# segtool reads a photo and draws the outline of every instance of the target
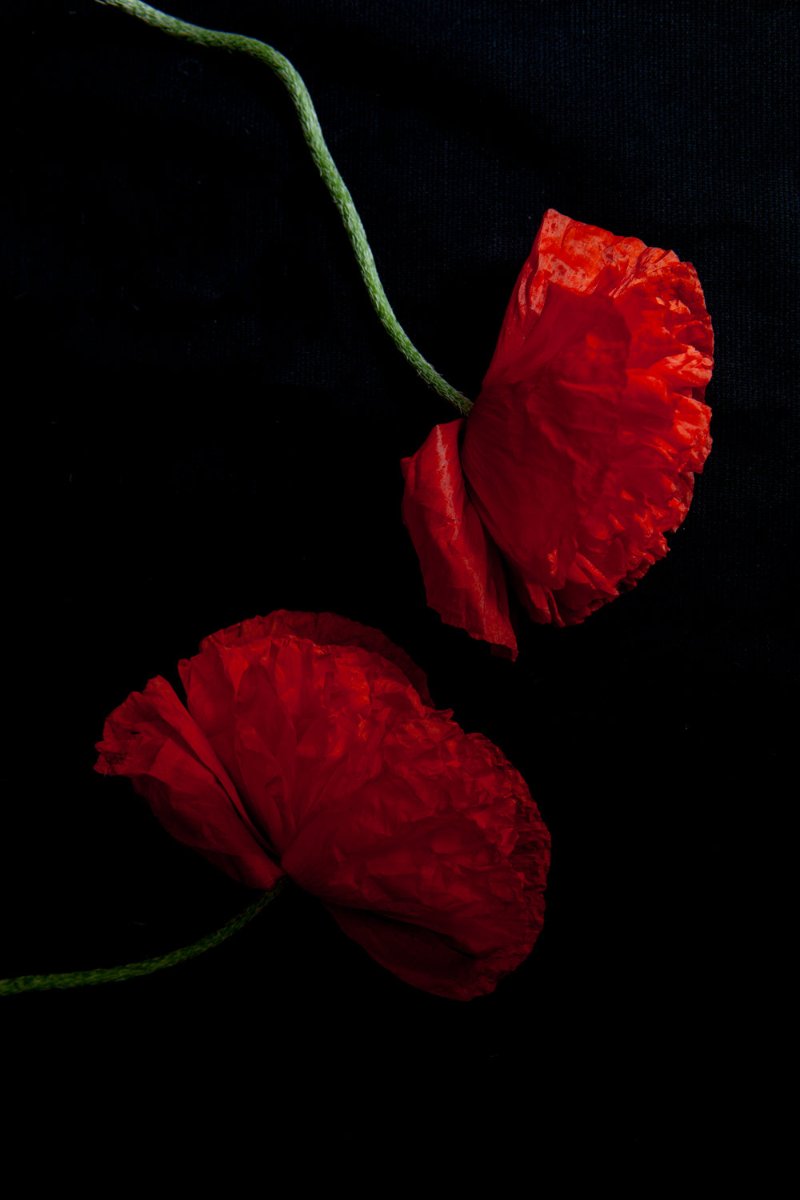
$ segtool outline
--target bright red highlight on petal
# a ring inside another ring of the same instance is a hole
[[[694,480],[710,451],[710,410],[702,399],[712,371],[713,332],[696,271],[673,254],[548,211],[512,294],[495,352],[478,398],[467,419],[436,427],[416,455],[402,461],[406,483],[403,513],[421,563],[429,603],[444,620],[516,657],[517,643],[508,615],[508,588],[513,588],[534,621],[562,626],[577,623],[635,583],[669,549],[664,535],[678,528],[689,510]]]
[[[449,713],[432,708],[423,673],[380,632],[330,614],[275,612],[206,637],[197,655],[178,664],[187,703],[161,677],[150,681],[142,693],[134,693],[107,718],[96,771],[129,776],[167,830],[245,885],[269,889],[284,873],[324,902],[343,930],[381,964],[413,986],[461,1001],[490,991],[529,954],[542,927],[550,838],[523,778],[482,735],[464,733]]]

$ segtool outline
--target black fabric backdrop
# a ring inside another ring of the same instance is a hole
[[[251,896],[165,835],[126,781],[103,780],[91,771],[105,714],[155,673],[168,676],[207,632],[273,608],[328,609],[381,628],[428,671],[435,701],[496,742],[523,773],[554,837],[546,928],[530,959],[491,996],[460,1006],[410,989],[377,966],[308,898],[285,896],[232,942],[188,966],[125,985],[4,1001],[3,1024],[27,1050],[47,1037],[107,1053],[112,1077],[131,1048],[149,1068],[180,1058],[235,1083],[292,1058],[398,1070],[402,1064],[531,1077],[553,1105],[615,1084],[602,1106],[646,1125],[650,1102],[676,1076],[694,1096],[737,1078],[748,1055],[747,1012],[774,952],[752,880],[769,877],[785,802],[776,774],[793,662],[788,641],[796,507],[796,231],[793,70],[794,4],[548,0],[374,3],[297,0],[175,3],[171,11],[202,24],[248,33],[279,47],[307,80],[332,152],[361,212],[391,303],[414,341],[451,383],[477,395],[511,288],[546,207],[674,251],[696,265],[715,327],[717,367],[709,390],[714,448],[671,552],[633,592],[567,632],[531,626],[513,667],[426,609],[421,575],[400,515],[400,457],[417,449],[432,424],[455,415],[417,380],[377,325],[335,211],[312,166],[287,96],[265,68],[239,57],[193,49],[87,0],[6,7],[9,67],[25,66],[15,92],[4,206],[8,408],[18,422],[5,459],[20,475],[7,512],[8,547],[6,868],[1,975],[132,961],[196,939],[247,904]]]

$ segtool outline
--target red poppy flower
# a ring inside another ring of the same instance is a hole
[[[247,886],[270,889],[283,874],[323,900],[343,930],[381,964],[412,985],[446,997],[464,999],[488,992],[529,954],[542,926],[550,837],[522,777],[484,736],[464,733],[449,713],[431,708],[424,676],[406,655],[377,631],[330,614],[276,612],[221,631],[203,640],[199,654],[178,664],[187,706],[163,678],[152,679],[142,693],[134,693],[107,718],[96,771],[128,776],[167,830]]]
[[[515,657],[517,644],[509,613],[509,586],[513,588],[534,621],[562,626],[579,622],[637,581],[669,549],[664,535],[680,526],[689,508],[694,480],[710,451],[709,410],[702,400],[712,369],[713,333],[696,271],[673,254],[548,211],[512,294],[496,349],[479,396],[467,418],[435,427],[419,451],[403,461],[405,480],[403,515],[420,559],[429,603],[449,623]]]

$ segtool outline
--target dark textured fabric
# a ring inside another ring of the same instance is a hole
[[[331,611],[379,627],[428,671],[435,701],[496,742],[524,775],[554,837],[546,928],[530,960],[491,997],[460,1007],[410,990],[364,956],[312,900],[282,897],[251,929],[190,967],[119,987],[35,998],[34,1022],[50,1031],[132,1029],[151,1063],[170,1050],[247,1064],[250,1076],[287,1053],[389,1064],[408,1061],[530,1076],[553,1098],[573,1079],[582,1094],[611,1076],[621,1083],[606,1117],[643,1112],[673,1074],[697,1088],[734,1070],[726,1050],[771,959],[774,907],[759,907],[785,813],[776,775],[794,665],[789,636],[797,496],[797,230],[794,65],[798,10],[793,3],[479,0],[455,3],[181,2],[177,16],[257,36],[284,51],[308,82],[333,154],[362,214],[391,303],[414,341],[451,383],[476,396],[512,286],[546,207],[675,252],[696,266],[715,328],[717,366],[709,389],[714,445],[686,523],[639,587],[574,629],[527,628],[514,667],[425,609],[422,575],[401,517],[401,457],[416,451],[433,424],[457,415],[423,389],[373,316],[337,216],[313,169],[282,87],[258,64],[185,46],[85,0],[4,9],[10,67],[25,69],[16,85],[2,203],[9,406],[16,426],[4,457],[17,482],[6,515],[12,543],[5,667],[10,717],[5,804],[10,865],[1,974],[66,969],[137,959],[201,936],[251,898],[162,832],[126,783],[100,779],[91,770],[104,716],[130,692],[193,651],[208,631],[279,607]],[[13,1022],[32,1019],[23,997],[2,1013]]]

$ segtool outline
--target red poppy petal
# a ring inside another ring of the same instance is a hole
[[[247,810],[275,847],[284,869],[301,887],[328,903],[347,932],[365,945],[382,963],[414,985],[462,999],[488,990],[529,953],[541,926],[548,837],[522,779],[491,744],[477,735],[465,735],[447,714],[425,707],[415,689],[382,658],[358,647],[319,646],[302,637],[275,637],[268,641],[229,645],[211,644],[185,668],[189,703],[201,723],[210,718],[217,736],[219,715],[203,691],[217,692],[230,737],[222,744],[225,762],[246,797]],[[249,666],[240,671],[244,652],[251,655]],[[384,946],[379,929],[391,929]]]
[[[160,677],[149,681],[143,693],[133,693],[106,719],[95,770],[102,774],[130,776],[135,789],[146,798],[158,820],[173,837],[196,850],[229,875],[250,887],[271,888],[284,872],[265,853],[264,840],[250,820],[222,763],[169,684]]]
[[[515,294],[497,350],[465,432],[461,461],[477,508],[491,538],[500,548],[534,620],[562,625],[578,622],[638,580],[669,548],[664,534],[677,528],[689,509],[695,472],[700,472],[710,448],[709,410],[702,400],[712,369],[713,332],[694,268],[670,253],[550,214]]]
[[[502,966],[488,954],[484,959],[471,953],[455,941],[451,944],[444,936],[429,929],[367,911],[360,912],[328,904],[329,910],[343,931],[363,948],[374,960],[410,985],[449,999],[465,1001],[494,990],[500,978],[518,966],[530,953],[532,942],[530,930],[526,930],[527,938],[522,939],[517,953],[507,955]]]
[[[701,402],[712,374],[714,342],[711,320],[706,308],[704,295],[694,267],[689,263],[657,257],[662,253],[648,251],[641,257],[636,271],[623,278],[611,294],[616,309],[625,320],[631,335],[628,371],[661,379],[674,397],[677,392]]]
[[[529,954],[542,925],[543,893],[549,857],[549,837],[524,782],[495,747],[478,735],[466,735],[444,714],[430,711],[419,718],[388,725],[379,747],[379,771],[366,774],[361,787],[347,787],[348,774],[327,790],[325,801],[307,813],[281,859],[286,870],[301,886],[324,899],[343,928],[384,965],[413,985],[461,1000],[493,989],[498,979]]]
[[[188,709],[230,775],[250,818],[265,838],[265,845],[277,856],[277,849],[283,844],[282,823],[288,808],[286,800],[293,785],[295,736],[284,705],[270,679],[265,674],[257,700],[258,722],[265,732],[254,747],[250,721],[242,711],[242,690],[253,665],[270,652],[270,640],[257,640],[226,645],[209,637],[204,640],[200,654],[179,663],[179,671],[186,691]],[[250,748],[242,751],[243,740]]]
[[[535,332],[519,350],[501,382],[481,392],[467,423],[461,459],[480,517],[508,563],[535,620],[564,624],[556,596],[569,576],[582,545],[582,523],[586,514],[605,515],[608,446],[614,446],[621,420],[629,336],[626,324],[607,297],[578,295],[552,284]]]
[[[205,640],[200,654],[181,664],[191,716],[163,680],[152,681],[144,695],[133,695],[107,720],[98,771],[129,774],[169,831],[245,882],[269,888],[283,870],[330,907],[340,924],[384,965],[417,987],[462,999],[488,991],[530,952],[542,925],[544,887],[549,859],[549,836],[523,781],[494,746],[478,735],[465,735],[448,714],[427,706],[412,683],[387,658],[358,646],[322,645],[284,630],[262,639]]]
[[[249,814],[279,853],[316,805],[332,795],[332,781],[342,776],[345,793],[380,769],[378,747],[387,720],[396,720],[401,711],[412,717],[425,710],[424,703],[412,683],[386,659],[354,646],[320,646],[303,637],[277,636],[226,645],[207,638],[200,654],[179,664],[190,710],[238,787]]]
[[[416,454],[402,461],[405,484],[403,516],[421,563],[428,604],[438,612],[445,623],[465,629],[472,637],[489,642],[516,658],[517,642],[509,616],[507,588],[503,564],[468,496],[459,460],[459,435],[464,422],[459,420],[435,427]]]
[[[427,703],[431,702],[426,675],[404,651],[379,630],[328,612],[312,613],[278,610],[266,616],[253,618],[229,627],[207,637],[201,644],[201,651],[208,645],[217,642],[226,646],[245,645],[260,640],[289,635],[306,638],[320,645],[358,646],[380,656],[400,669]]]
[[[372,655],[358,647],[321,647],[304,639],[288,638],[271,642],[267,653],[251,665],[239,684],[236,702],[236,734],[247,729],[252,753],[259,742],[265,751],[276,746],[276,728],[263,701],[270,687],[278,693],[284,719],[292,732],[283,743],[284,755],[292,759],[283,774],[291,779],[283,825],[292,838],[323,809],[334,808],[337,822],[348,822],[347,808],[351,794],[382,771],[382,746],[389,726],[417,717],[428,710],[414,687],[381,657]],[[289,840],[275,837],[283,856]]]
[[[514,356],[518,343],[530,337],[543,308],[549,284],[555,283],[577,293],[586,294],[598,291],[606,294],[635,267],[643,252],[677,262],[674,253],[648,248],[640,239],[617,236],[601,228],[574,220],[550,208],[544,215],[531,252],[521,271],[507,307],[498,341],[487,377],[502,369],[507,359]]]

